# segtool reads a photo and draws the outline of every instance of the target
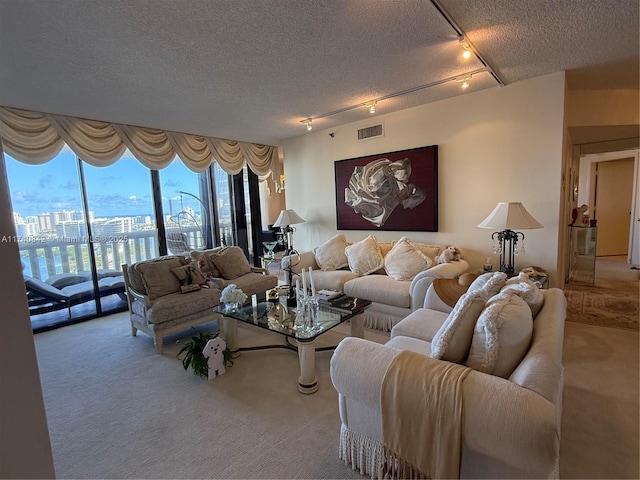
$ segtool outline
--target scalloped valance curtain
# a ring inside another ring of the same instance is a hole
[[[204,172],[214,160],[228,174],[235,175],[241,171],[245,162],[258,176],[265,178],[269,173],[279,190],[280,184],[280,167],[277,147],[173,132],[150,128],[132,126],[4,107],[0,107],[0,133],[3,150],[17,160],[30,164],[41,164],[53,159],[66,144],[83,160],[94,166],[108,166],[116,162],[127,149],[143,164],[150,169],[159,170],[169,165],[176,155],[191,170],[197,173]]]

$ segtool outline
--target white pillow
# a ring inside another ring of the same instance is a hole
[[[364,239],[349,246],[344,250],[347,257],[350,270],[360,276],[371,274],[378,270],[384,266],[384,260],[377,243],[376,239],[372,234]]]
[[[474,333],[474,327],[488,299],[486,292],[482,290],[463,294],[458,301],[450,314],[432,339],[431,346],[431,358],[440,359],[456,363],[461,363],[467,358]]]
[[[442,247],[438,245],[433,245],[416,242],[412,243],[416,249],[422,253],[427,256],[433,261],[435,261],[435,259],[439,254]]]
[[[348,266],[348,261],[345,252],[345,250],[348,245],[346,238],[343,234],[338,234],[333,237],[314,249],[315,260],[321,270],[329,271],[341,269]]]
[[[521,272],[518,277],[514,277],[506,281],[506,286],[502,288],[501,292],[508,292],[517,295],[525,301],[530,308],[534,319],[535,319],[542,307],[544,302],[544,295],[527,274]]]
[[[528,306],[519,296],[505,292],[492,297],[481,314],[475,326],[469,355],[465,363],[466,366],[485,373],[507,378],[520,363],[528,350],[532,336],[533,322],[531,311]]]
[[[417,250],[407,237],[402,237],[387,254],[384,258],[384,267],[387,275],[395,280],[404,281],[412,280],[418,273],[429,268],[432,263],[430,258]]]
[[[469,287],[468,291],[471,292],[480,289],[486,290],[489,298],[499,293],[501,289],[505,284],[507,277],[506,273],[502,272],[489,272],[481,275],[475,279]]]

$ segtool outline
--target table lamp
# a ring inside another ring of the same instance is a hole
[[[285,255],[289,256],[289,263],[286,269],[288,273],[288,284],[289,288],[288,299],[288,303],[294,304],[295,300],[295,288],[292,279],[293,274],[292,255],[298,253],[293,248],[293,233],[295,229],[291,225],[297,224],[306,222],[292,208],[287,210],[282,210],[273,226],[274,227],[279,227],[286,238],[287,245],[284,254]]]
[[[513,230],[536,229],[543,228],[543,225],[538,222],[525,208],[520,202],[499,202],[495,208],[477,227],[500,230],[493,233],[492,238],[494,242],[494,253],[500,253],[500,271],[507,273],[508,276],[513,276],[514,272],[514,256],[524,252],[523,244],[519,251],[517,245],[519,237],[524,244],[524,233]]]

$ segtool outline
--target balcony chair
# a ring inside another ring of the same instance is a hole
[[[57,276],[57,285],[65,285],[60,288],[30,276],[24,275],[25,286],[31,316],[67,308],[71,318],[71,307],[83,303],[90,301],[95,298],[93,281],[87,279],[86,275],[62,274]],[[104,276],[98,280],[98,284],[100,297],[116,294],[123,295],[125,291],[124,277],[120,276]],[[75,279],[77,283],[72,283]],[[62,279],[66,282],[61,283]]]

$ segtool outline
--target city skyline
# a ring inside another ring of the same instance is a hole
[[[38,165],[24,164],[5,154],[13,210],[25,217],[62,210],[83,211],[80,189],[79,178],[75,154],[66,146],[54,160]],[[87,191],[88,206],[94,213],[96,217],[108,217],[149,215],[154,216],[150,171],[128,152],[119,161],[107,167],[94,167],[84,162],[82,164]],[[187,192],[198,196],[198,175],[188,169],[177,159],[160,172],[161,188],[164,208],[170,210],[169,201],[173,199],[180,199],[181,207],[189,207],[198,212],[202,209],[197,200],[179,192]]]

